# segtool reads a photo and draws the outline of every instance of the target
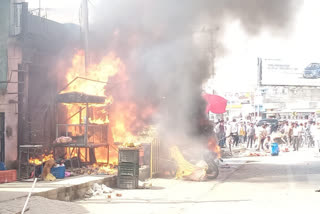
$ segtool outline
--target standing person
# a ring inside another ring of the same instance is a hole
[[[245,128],[243,123],[241,123],[239,130],[239,141],[241,144],[244,143],[245,133]]]
[[[246,122],[244,122],[244,126],[245,132],[244,142],[247,142],[248,140],[248,130],[247,130],[249,126],[250,125]]]
[[[315,146],[316,141],[315,137],[317,136],[315,136],[317,131],[315,124],[315,123],[316,122],[312,121],[309,129],[310,131],[310,135],[311,135],[309,145],[311,146]]]
[[[219,144],[220,148],[223,148],[224,147],[225,135],[225,128],[224,121],[222,120],[220,120],[218,124],[217,124],[215,128],[215,132],[217,133],[218,141],[219,139]]]
[[[238,144],[239,139],[238,134],[238,125],[236,121],[236,119],[233,119],[232,123],[231,124],[231,134],[233,142],[233,146],[237,146]]]
[[[232,145],[232,139],[233,141],[231,134],[231,125],[229,121],[226,125],[226,143],[229,148],[231,154],[232,152],[232,147],[231,149]]]
[[[300,128],[299,128],[297,123],[294,123],[292,131],[292,139],[294,151],[298,151],[299,147],[299,140],[300,132]]]
[[[255,129],[253,124],[251,123],[248,128],[247,131],[248,136],[247,145],[247,149],[249,146],[249,144],[251,149],[252,147],[252,145],[255,140]]]
[[[289,127],[288,136],[289,145],[291,146],[293,143],[293,129],[295,125],[295,123],[291,123]]]
[[[305,135],[306,129],[303,123],[300,123],[299,130],[300,134],[299,132],[299,147],[303,147],[303,146],[305,143]]]
[[[266,123],[266,127],[267,135],[270,135],[272,131],[271,125],[267,124]]]
[[[290,129],[289,123],[286,121],[283,127],[283,131],[285,136],[285,138],[287,145],[290,145],[289,133]]]
[[[266,124],[264,124],[259,128],[258,139],[258,151],[260,151],[260,149],[264,150],[263,143],[264,141],[267,136]]]
[[[305,146],[309,146],[309,133],[310,131],[308,123],[309,122],[305,122],[303,128],[304,132],[303,139]]]

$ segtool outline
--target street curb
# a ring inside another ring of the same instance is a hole
[[[39,196],[50,199],[54,200],[67,201],[72,201],[83,198],[86,192],[96,183],[100,184],[104,184],[109,187],[115,187],[116,185],[116,176],[112,176],[110,177],[105,177],[98,180],[90,181],[84,183],[62,187],[61,187],[47,191],[34,193],[33,192],[32,196]]]

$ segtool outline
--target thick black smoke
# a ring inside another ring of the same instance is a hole
[[[195,46],[193,40],[194,31],[204,26],[223,29],[224,25],[233,20],[239,20],[249,34],[257,34],[263,29],[284,33],[290,30],[291,22],[296,11],[302,1],[298,0],[120,0],[114,1],[102,0],[91,8],[90,15],[93,21],[90,25],[91,38],[90,45],[91,51],[103,55],[110,51],[116,52],[125,62],[129,75],[129,80],[132,87],[130,98],[140,105],[142,110],[146,103],[151,103],[161,111],[156,118],[169,136],[190,135],[194,133],[200,118],[204,115],[205,104],[201,98],[202,84],[209,76],[209,61],[207,55],[203,54],[203,50]],[[224,35],[222,31],[214,35],[214,41],[219,43],[219,38]],[[115,102],[122,97],[120,95],[115,97]],[[216,52],[217,57],[220,52]]]

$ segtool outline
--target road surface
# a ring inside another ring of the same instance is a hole
[[[317,213],[320,192],[315,192],[315,190],[320,188],[320,157],[315,157],[313,151],[301,151],[297,152],[282,153],[277,157],[264,157],[238,158],[226,160],[229,164],[230,168],[223,168],[217,180],[206,182],[195,182],[170,179],[152,179],[153,189],[123,190],[116,190],[111,199],[107,199],[106,195],[93,197],[89,199],[72,202],[66,202],[50,200],[40,197],[31,197],[29,204],[29,209],[25,214],[58,214],[106,213],[147,214],[168,214],[172,213],[187,214],[193,214],[216,213],[223,214],[243,213],[247,214],[254,213],[289,213],[310,212]],[[0,210],[0,214],[11,213],[18,213],[25,202],[25,198],[18,199],[2,203]],[[121,193],[122,197],[116,197],[115,193]]]
[[[84,207],[87,212],[94,213],[126,213],[135,214],[182,213],[228,213],[277,213],[305,211],[310,209],[316,212],[317,208],[317,203],[320,199],[320,193],[314,191],[319,188],[320,182],[320,158],[314,156],[313,151],[300,151],[296,152],[283,153],[277,157],[265,157],[245,158],[247,162],[233,171],[226,173],[216,181],[206,182],[192,182],[176,180],[157,179],[153,181],[154,189],[148,190],[121,190],[122,197],[116,198],[109,200],[104,197],[98,197],[76,202],[76,204]],[[238,160],[243,162],[244,158]]]

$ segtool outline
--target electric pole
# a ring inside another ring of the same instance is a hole
[[[88,14],[88,1],[86,0],[82,0],[82,18],[83,36],[84,47],[85,59],[85,76],[87,76],[87,70],[89,63],[89,50],[88,43],[89,31]]]

